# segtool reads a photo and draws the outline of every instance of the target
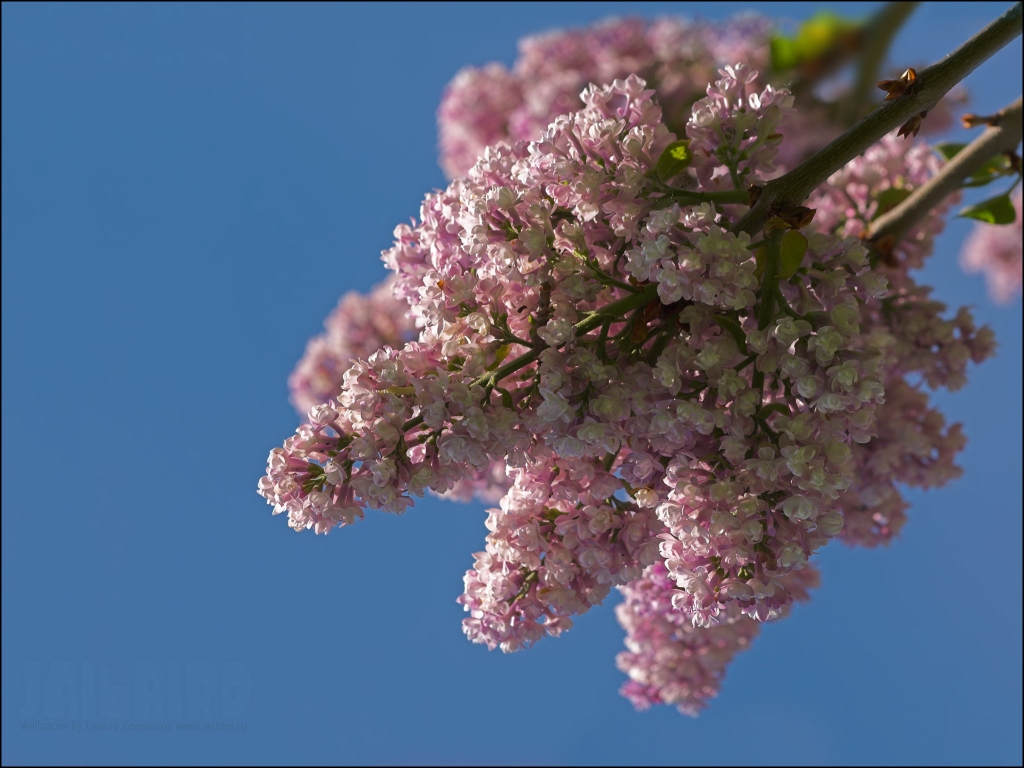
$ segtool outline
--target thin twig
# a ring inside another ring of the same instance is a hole
[[[1022,27],[1022,7],[1019,1],[1009,10],[943,60],[917,74],[918,89],[916,95],[906,95],[885,102],[850,129],[788,173],[764,184],[757,202],[735,225],[734,231],[753,233],[762,227],[773,205],[797,205],[832,174],[894,129],[904,124],[914,116],[932,109],[943,96],[970,73],[1021,33]]]
[[[891,234],[897,241],[941,201],[960,187],[961,183],[982,167],[995,156],[1014,151],[1021,142],[1023,121],[1022,98],[1018,99],[999,112],[999,125],[989,128],[980,136],[954,156],[941,171],[894,208],[870,224],[868,239],[876,240]]]
[[[854,86],[844,105],[843,119],[846,124],[852,124],[861,118],[869,105],[878,80],[880,70],[892,42],[905,22],[918,6],[919,2],[890,2],[879,11],[868,23],[864,32],[864,42]]]

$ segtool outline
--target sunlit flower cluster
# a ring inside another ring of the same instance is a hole
[[[718,624],[710,628],[694,627],[672,603],[677,586],[659,562],[645,570],[641,577],[620,588],[625,600],[616,607],[616,614],[627,635],[625,640],[626,650],[617,655],[617,667],[631,678],[622,687],[620,692],[640,711],[654,704],[674,704],[683,715],[695,716],[717,695],[728,664],[736,654],[747,649],[760,630],[760,623],[743,614],[733,605]],[[810,565],[799,571],[795,571],[785,578],[787,591],[800,603],[810,599],[808,590],[818,585],[818,572]],[[784,615],[788,609],[781,609],[778,616]]]
[[[871,546],[889,542],[902,528],[907,507],[898,486],[937,487],[961,474],[954,460],[966,443],[959,424],[946,425],[943,415],[929,404],[928,389],[960,389],[965,383],[968,362],[980,363],[995,352],[994,338],[989,327],[977,328],[969,310],[963,306],[953,317],[945,317],[946,305],[930,298],[931,288],[917,284],[910,270],[920,268],[932,251],[935,237],[944,229],[943,215],[956,200],[954,196],[930,212],[895,245],[888,261],[875,266],[887,279],[891,288],[884,297],[867,302],[860,309],[862,333],[867,344],[884,351],[883,381],[886,392],[885,403],[878,407],[878,434],[871,442],[854,448],[854,484],[840,499],[846,523],[842,537],[849,543]],[[940,170],[941,160],[923,141],[908,145],[892,133],[832,176],[805,204],[816,208],[815,224],[842,235],[865,232],[873,218],[894,205]]]
[[[417,333],[406,304],[394,297],[393,278],[388,278],[366,295],[353,291],[346,293],[324,323],[325,332],[309,341],[304,355],[289,378],[289,387],[293,405],[302,413],[307,413],[312,406],[327,402],[340,391],[344,375],[353,360],[368,357],[383,346],[399,347],[416,337]]]
[[[467,173],[485,148],[499,142],[531,141],[542,133],[555,117],[581,109],[580,92],[590,83],[606,83],[635,74],[657,92],[665,124],[678,134],[689,117],[691,104],[702,96],[707,84],[716,79],[718,67],[738,61],[764,73],[768,64],[771,22],[756,14],[745,14],[720,23],[665,18],[650,22],[638,18],[610,19],[590,27],[562,30],[525,38],[519,42],[519,55],[511,70],[499,63],[461,69],[446,89],[437,113],[442,167],[450,179]]]
[[[927,180],[939,164],[923,143],[910,150],[889,138],[833,176],[807,203],[815,216],[775,216],[756,234],[734,230],[747,189],[777,174],[778,153],[794,114],[791,94],[762,82],[748,63],[724,67],[684,121],[689,159],[666,177],[658,161],[679,143],[663,118],[660,96],[635,75],[582,89],[578,111],[571,104],[520,140],[484,146],[467,174],[424,199],[418,224],[399,226],[383,260],[393,274],[385,302],[402,321],[334,351],[336,366],[316,384],[308,373],[293,390],[313,393],[307,422],[271,454],[258,490],[293,529],[323,533],[359,520],[367,508],[402,514],[423,493],[502,497],[488,515],[486,544],[465,576],[464,631],[472,641],[510,652],[563,632],[618,585],[627,597],[618,614],[629,636],[617,664],[631,679],[622,692],[638,707],[668,702],[693,715],[715,695],[730,657],[750,644],[760,622],[779,618],[818,581],[808,560],[833,538],[869,545],[886,542],[898,531],[906,511],[897,484],[932,487],[952,477],[964,437],[929,406],[925,388],[962,386],[966,365],[991,355],[993,338],[962,310],[951,320],[913,279],[942,223],[937,211],[894,249],[890,264],[875,264],[861,236],[879,207]],[[579,72],[588,71],[602,45],[619,59],[642,59],[654,28],[619,23],[591,31],[608,39],[590,48],[566,35],[528,41],[522,52],[541,83],[545,61],[580,60]],[[340,319],[358,316],[355,298],[337,310]]]

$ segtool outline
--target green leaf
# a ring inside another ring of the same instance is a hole
[[[690,140],[681,140],[672,143],[664,150],[656,164],[656,171],[661,180],[667,180],[677,175],[687,168],[692,163],[692,154],[689,148]]]
[[[958,216],[977,220],[992,224],[1009,224],[1014,222],[1016,218],[1016,213],[1008,193],[1001,195],[963,209],[959,212]]]
[[[870,220],[873,221],[892,210],[910,196],[912,192],[910,189],[891,187],[878,193],[875,197],[878,204],[877,210]]]
[[[797,35],[796,45],[802,60],[815,59],[826,53],[833,47],[838,45],[840,37],[856,25],[831,12],[823,11],[817,13],[802,25]]]
[[[965,187],[976,187],[983,186],[1003,176],[1014,174],[1009,158],[1005,155],[999,155],[990,159],[987,163],[972,174],[969,181],[966,181],[960,186]]]
[[[496,349],[495,354],[495,361],[486,367],[485,370],[489,372],[496,370],[507,356],[511,348],[511,344],[503,344]]]
[[[973,174],[969,179],[961,184],[961,188],[972,188],[985,186],[999,178],[1001,178],[1002,174],[990,174],[980,178]]]
[[[1000,177],[1014,174],[1009,159],[1004,153],[993,157],[980,168],[971,174],[970,178],[960,186],[966,188],[984,186]],[[963,143],[945,143],[936,145],[934,149],[947,161],[954,157],[968,145]]]
[[[770,46],[771,64],[774,71],[783,71],[794,68],[800,61],[796,43],[796,41],[782,36],[774,36],[770,42]]]
[[[755,419],[766,419],[771,413],[775,412],[788,415],[790,411],[789,407],[780,403],[772,403],[761,408],[755,415]]]
[[[738,322],[731,317],[719,315],[712,315],[711,319],[734,338],[741,353],[748,354],[746,343],[746,334]]]
[[[933,148],[936,151],[947,161],[951,159],[963,149],[968,144],[964,143],[957,143],[947,142],[934,145]]]
[[[784,71],[820,59],[832,50],[849,44],[844,38],[862,25],[827,11],[823,11],[816,14],[802,25],[793,38],[780,35],[774,36],[770,42],[771,65],[775,71]]]
[[[762,246],[755,251],[755,256],[756,266],[754,274],[755,279],[760,283],[761,280],[767,265],[767,246]]]
[[[782,238],[780,249],[780,279],[790,279],[801,264],[808,248],[808,240],[797,230],[788,230]]]

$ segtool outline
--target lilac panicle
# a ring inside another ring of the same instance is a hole
[[[896,249],[892,265],[873,266],[861,236],[890,188],[912,189],[939,168],[926,145],[898,146],[888,139],[838,172],[811,197],[816,217],[801,228],[774,218],[763,232],[736,234],[729,225],[746,207],[714,195],[742,191],[777,174],[788,125],[800,124],[790,93],[761,82],[748,62],[725,66],[682,122],[691,141],[693,165],[674,181],[659,178],[654,167],[676,135],[664,121],[659,95],[637,75],[583,88],[578,104],[551,116],[525,140],[495,141],[481,150],[467,173],[424,199],[417,223],[399,226],[383,260],[393,274],[393,297],[418,331],[416,339],[337,354],[347,365],[330,398],[314,404],[296,434],[272,452],[258,490],[293,529],[323,532],[355,523],[367,508],[402,514],[422,494],[502,493],[499,505],[489,511],[485,546],[464,578],[465,633],[474,642],[512,652],[559,633],[619,585],[628,598],[618,614],[630,637],[618,664],[631,678],[622,692],[636,704],[670,703],[693,715],[717,692],[728,660],[750,643],[760,622],[782,617],[817,581],[810,559],[835,537],[866,546],[890,541],[906,518],[899,485],[938,486],[954,476],[963,434],[928,404],[927,388],[962,386],[967,365],[992,354],[992,335],[961,309],[952,319],[910,275],[926,259],[942,218],[929,216]],[[549,60],[587,62],[588,49],[569,35],[526,44],[523,56],[540,72]],[[624,22],[601,30],[619,58],[643,58],[650,29]],[[767,265],[781,240],[800,243],[800,258],[783,274]]]

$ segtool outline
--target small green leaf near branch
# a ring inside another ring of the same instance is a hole
[[[991,224],[1002,225],[1014,223],[1016,217],[1016,213],[1008,192],[1003,194],[977,204],[963,208],[958,214],[958,217],[974,219]]]

